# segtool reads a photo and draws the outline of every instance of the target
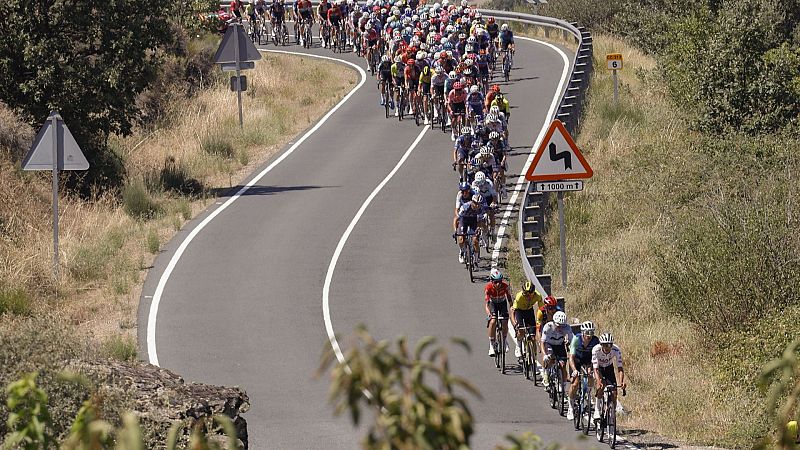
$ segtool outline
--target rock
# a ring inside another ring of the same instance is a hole
[[[247,421],[241,415],[250,409],[249,399],[245,391],[238,387],[227,387],[196,383],[187,383],[178,375],[168,370],[152,365],[139,362],[108,361],[80,361],[70,364],[70,370],[83,374],[97,386],[97,394],[109,404],[102,407],[111,415],[114,409],[128,410],[138,416],[148,448],[163,447],[168,429],[176,423],[184,424],[182,440],[187,442],[192,429],[200,422],[208,429],[209,436],[222,435],[222,430],[213,423],[212,417],[222,413],[233,421],[243,448],[248,449]]]

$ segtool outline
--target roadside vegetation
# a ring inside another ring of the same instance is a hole
[[[27,11],[24,3],[12,2],[0,32],[5,37],[0,45],[0,340],[0,386],[4,387],[26,373],[39,372],[35,382],[48,393],[53,438],[65,438],[73,418],[92,391],[84,385],[64,380],[57,374],[72,360],[111,358],[128,362],[137,360],[136,328],[139,297],[146,272],[164,245],[191,218],[281,149],[290,139],[316,121],[355,84],[358,74],[331,63],[300,57],[266,54],[248,74],[249,90],[244,93],[244,130],[239,129],[235,94],[229,91],[227,79],[211,61],[220,36],[205,33],[192,22],[194,11],[215,10],[214,2],[146,3],[133,11],[115,3],[100,10],[84,10],[85,21],[78,12],[63,12],[64,3],[33,5],[43,10]],[[51,110],[59,110],[93,167],[89,172],[62,172],[60,195],[60,282],[53,281],[52,255],[51,182],[49,173],[20,171],[19,165],[37,130]],[[103,41],[85,43],[46,32],[47,21],[59,21],[63,30],[82,36],[102,28],[112,36],[130,33],[137,38],[115,44]],[[106,397],[102,410],[119,426],[124,404]],[[8,405],[0,401],[0,438],[10,431]],[[96,52],[96,59],[86,62],[85,52]],[[114,59],[114,51],[125,52],[127,58]],[[114,14],[124,10],[127,15],[122,20]],[[60,70],[46,70],[49,64]]]
[[[571,315],[597,321],[602,329],[612,331],[624,350],[631,388],[624,402],[630,413],[623,422],[629,428],[649,430],[683,442],[740,448],[751,447],[776,430],[775,407],[758,383],[762,367],[781,354],[800,333],[800,221],[797,214],[800,160],[800,58],[800,10],[794,2],[661,0],[655,2],[562,0],[542,7],[539,12],[577,22],[593,30],[595,73],[577,142],[595,171],[584,192],[565,196],[570,288],[561,289],[557,219],[551,217],[546,242],[546,272],[553,274],[555,293],[566,297]],[[613,104],[611,74],[605,70],[605,54],[618,52],[624,55],[619,104]],[[507,9],[522,8],[520,4],[501,0],[494,3]],[[782,419],[797,418],[796,408]]]

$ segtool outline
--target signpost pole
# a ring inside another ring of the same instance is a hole
[[[234,33],[235,52],[235,56],[236,78],[238,108],[239,117],[240,129],[243,129],[243,112],[242,108],[241,81],[241,61],[239,37],[239,33],[237,28]],[[235,27],[240,27],[240,24],[234,24]]]
[[[614,86],[613,97],[614,104],[616,105],[618,101],[618,81],[617,70],[613,70],[613,82]]]
[[[59,277],[59,256],[58,227],[59,223],[58,212],[58,164],[59,160],[58,156],[59,150],[58,115],[52,112],[51,117],[51,132],[53,133],[52,146],[52,156],[53,160],[52,173],[52,191],[53,197],[52,201],[53,221],[54,250],[53,263],[53,271],[56,284],[58,283]]]
[[[557,197],[558,201],[560,236],[561,271],[562,287],[567,288],[567,269],[566,246],[565,218],[564,215],[564,191],[558,191]]]

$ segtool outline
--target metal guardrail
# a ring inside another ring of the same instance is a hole
[[[561,99],[553,117],[548,118],[548,122],[557,119],[561,120],[571,135],[575,135],[580,124],[581,116],[593,69],[593,50],[591,33],[577,24],[550,17],[507,11],[479,9],[482,14],[503,20],[516,22],[546,28],[554,28],[562,31],[565,40],[572,36],[577,44],[568,84],[561,95]],[[548,194],[535,191],[533,183],[527,183],[520,206],[517,223],[520,258],[523,269],[528,279],[534,282],[538,290],[546,296],[551,292],[552,284],[551,274],[544,274],[544,263],[542,238],[545,229],[544,216],[549,203]],[[230,0],[221,0],[220,7],[227,8]],[[312,4],[318,4],[318,0],[312,0]]]

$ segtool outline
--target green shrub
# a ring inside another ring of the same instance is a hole
[[[183,164],[178,162],[172,157],[168,157],[165,161],[164,166],[158,173],[158,175],[149,177],[146,184],[153,188],[185,195],[194,196],[199,195],[203,190],[202,184],[195,178],[190,176],[188,170]]]
[[[32,308],[31,299],[25,290],[20,288],[0,288],[0,315],[7,313],[18,315],[30,315]]]
[[[123,361],[135,361],[137,354],[137,348],[136,341],[131,337],[127,335],[114,335],[107,339],[103,344],[102,350],[104,355],[110,358],[117,359]]]
[[[234,156],[234,149],[230,140],[224,137],[223,137],[214,134],[204,137],[201,143],[201,147],[206,153],[225,158],[230,158]]]
[[[105,236],[94,242],[89,242],[78,248],[68,261],[67,268],[71,276],[78,281],[89,281],[102,279],[105,275],[107,266],[124,244],[125,235],[118,231],[112,231]]]
[[[144,183],[138,180],[127,183],[123,190],[123,208],[127,214],[136,219],[143,220],[154,218],[160,213],[161,209],[159,205],[151,196]]]
[[[154,254],[158,253],[160,249],[160,239],[157,232],[153,230],[150,230],[147,235],[147,249],[149,253]]]

